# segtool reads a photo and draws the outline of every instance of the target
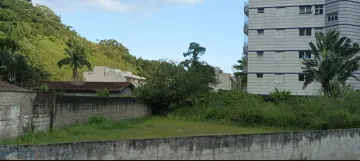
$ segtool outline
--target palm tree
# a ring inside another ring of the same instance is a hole
[[[332,96],[333,91],[341,85],[345,85],[347,79],[351,77],[360,80],[352,73],[360,69],[360,56],[356,55],[359,53],[360,49],[358,44],[352,42],[350,38],[345,37],[339,38],[339,32],[334,30],[326,33],[318,32],[315,35],[316,41],[316,45],[312,42],[309,43],[313,59],[304,59],[302,63],[306,66],[302,68],[305,74],[305,79],[304,83],[303,88],[304,89],[310,84],[314,82],[320,82],[324,95],[328,96]]]
[[[92,66],[90,62],[87,60],[86,49],[83,45],[79,40],[71,39],[67,44],[68,48],[64,50],[66,51],[67,57],[59,61],[57,64],[59,67],[60,68],[65,65],[69,65],[71,67],[73,76],[73,79],[76,80],[79,78],[78,71],[78,69],[80,69],[84,66],[85,66],[90,70]]]

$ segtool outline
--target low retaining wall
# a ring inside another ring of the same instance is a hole
[[[265,134],[241,135],[211,136],[202,136],[175,138],[157,139],[143,139],[133,140],[111,141],[85,142],[38,145],[4,146],[0,148],[0,159],[43,159],[57,160],[61,159],[68,160],[90,160],[99,159],[103,160],[107,159],[128,160],[132,159],[137,160],[143,159],[158,160],[229,160],[282,159],[292,160],[335,159],[342,159],[353,160],[360,159],[360,129],[345,129],[343,130],[313,131]]]

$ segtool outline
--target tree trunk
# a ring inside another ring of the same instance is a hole
[[[76,68],[73,68],[73,79],[74,81],[77,80],[78,76],[78,72]]]
[[[323,83],[322,86],[322,90],[325,96],[328,96],[326,97],[330,96],[331,91],[330,86],[330,84],[328,83]]]

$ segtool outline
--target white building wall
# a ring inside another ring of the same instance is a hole
[[[248,49],[248,84],[247,91],[251,93],[262,94],[268,94],[273,91],[276,86],[278,89],[291,90],[293,94],[302,95],[309,95],[318,94],[321,85],[317,83],[312,84],[305,89],[302,89],[303,81],[299,80],[299,76],[302,72],[302,66],[301,62],[302,58],[299,58],[299,51],[303,51],[310,50],[309,42],[315,41],[315,31],[326,31],[330,29],[335,29],[340,30],[342,36],[346,36],[350,38],[355,42],[359,42],[360,28],[360,0],[347,1],[333,0],[249,0],[249,12]],[[327,22],[326,13],[338,12],[338,21],[331,22]],[[299,14],[299,6],[305,6],[308,5],[312,6],[311,10],[312,14]],[[311,28],[311,36],[299,36],[299,30],[303,28]],[[315,15],[315,5],[323,5],[323,15]],[[280,83],[275,81],[277,75],[284,75],[284,81]],[[359,83],[352,79],[347,82],[354,84],[356,87],[360,87]],[[258,8],[263,8],[265,13],[258,13]],[[258,78],[256,74],[263,74],[263,78]]]
[[[227,73],[223,73],[221,69],[217,67],[213,68],[215,69],[215,73],[217,78],[219,82],[216,86],[212,87],[214,88],[214,91],[218,91],[219,89],[226,90],[232,90],[234,88],[233,85],[235,83],[237,83],[236,80],[231,74]]]
[[[84,72],[83,75],[85,79],[85,81],[92,82],[130,82],[137,86],[143,83],[144,83],[145,79],[144,77],[139,77],[141,76],[134,75],[130,72],[122,71],[118,69],[112,69],[105,66],[95,66],[91,72]]]

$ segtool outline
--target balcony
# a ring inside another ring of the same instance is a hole
[[[244,43],[243,50],[244,55],[247,55],[248,53],[248,44],[246,43]]]
[[[243,30],[246,35],[248,35],[248,23],[246,21],[244,24]]]
[[[245,15],[249,17],[249,2],[245,2],[244,5],[244,11]]]

